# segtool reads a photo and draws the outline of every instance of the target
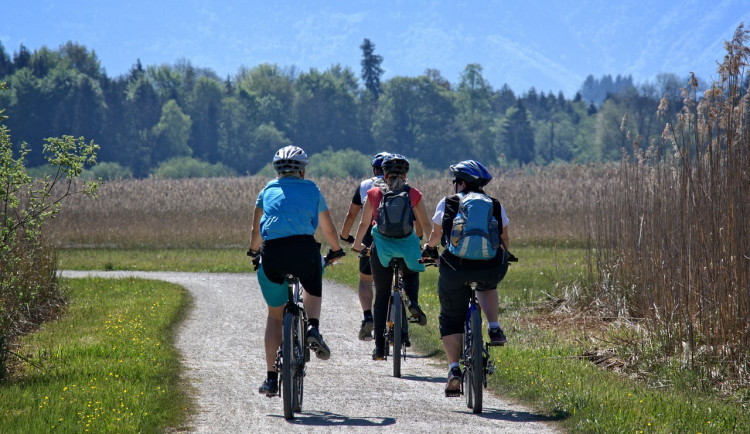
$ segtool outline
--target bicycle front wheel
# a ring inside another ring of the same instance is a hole
[[[403,327],[404,313],[402,300],[400,291],[396,291],[393,297],[393,305],[392,307],[394,314],[393,358],[393,373],[394,377],[401,377],[401,365],[403,336],[402,334],[404,329]]]
[[[471,317],[471,357],[469,381],[470,381],[470,389],[469,396],[473,395],[473,413],[478,414],[482,412],[482,399],[484,378],[483,359],[482,322],[481,316],[479,310],[473,310]]]
[[[297,392],[295,378],[297,363],[295,359],[294,344],[294,329],[295,317],[291,312],[286,312],[283,317],[282,340],[282,370],[281,374],[282,382],[282,394],[284,418],[289,420],[294,418],[295,403],[295,399]]]

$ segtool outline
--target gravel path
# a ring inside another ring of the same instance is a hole
[[[175,344],[182,355],[187,377],[196,390],[197,412],[187,425],[196,433],[288,432],[385,432],[436,433],[441,432],[546,433],[560,431],[544,416],[485,393],[483,414],[475,415],[466,407],[464,398],[444,398],[443,388],[447,371],[441,363],[412,353],[402,365],[402,378],[392,378],[392,363],[371,361],[372,343],[359,341],[357,335],[361,314],[356,293],[348,287],[328,281],[324,283],[321,331],[333,354],[327,362],[313,358],[307,369],[303,410],[293,421],[284,421],[281,399],[259,395],[256,390],[265,378],[263,339],[266,309],[254,274],[179,273],[175,272],[92,272],[64,271],[65,277],[82,277],[90,275],[113,277],[135,276],[172,282],[187,288],[195,301],[193,307],[178,330]],[[430,317],[428,327],[435,327],[436,319]]]

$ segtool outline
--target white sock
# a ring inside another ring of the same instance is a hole
[[[499,322],[489,322],[489,329],[493,329],[498,328],[500,327]]]
[[[449,364],[449,370],[456,369],[458,369],[460,367],[459,362],[453,362]]]

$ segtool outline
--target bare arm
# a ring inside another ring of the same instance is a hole
[[[319,224],[322,231],[331,249],[335,251],[341,250],[341,248],[334,223],[333,222],[329,210],[326,210],[319,213]]]
[[[430,247],[437,247],[440,243],[443,231],[442,230],[442,226],[439,224],[433,224],[432,229],[428,241],[426,245]]]
[[[426,206],[424,200],[420,200],[414,208],[417,223],[419,224],[422,230],[422,233],[431,232],[433,229],[431,220],[428,217]]]
[[[364,205],[361,218],[352,248],[354,250],[362,250],[367,247],[362,244],[362,240],[363,240],[368,227],[369,227],[372,220],[372,206],[369,200],[367,200]]]
[[[360,212],[363,206],[351,203],[348,210],[346,215],[345,220],[341,229],[340,236],[345,239],[350,235],[350,231],[354,223],[357,216]]]
[[[251,238],[250,249],[255,251],[259,251],[261,247],[262,241],[260,227],[260,221],[263,214],[263,209],[256,206],[254,209],[252,229],[251,230]]]

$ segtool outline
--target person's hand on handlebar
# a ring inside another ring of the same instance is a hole
[[[367,252],[367,246],[361,243],[358,244],[360,245],[352,245],[351,250],[361,255],[366,252]]]
[[[334,260],[341,258],[346,255],[345,254],[345,250],[341,249],[335,251],[331,249],[329,249],[327,254],[324,259],[326,264],[330,264],[336,262],[338,262]]]

